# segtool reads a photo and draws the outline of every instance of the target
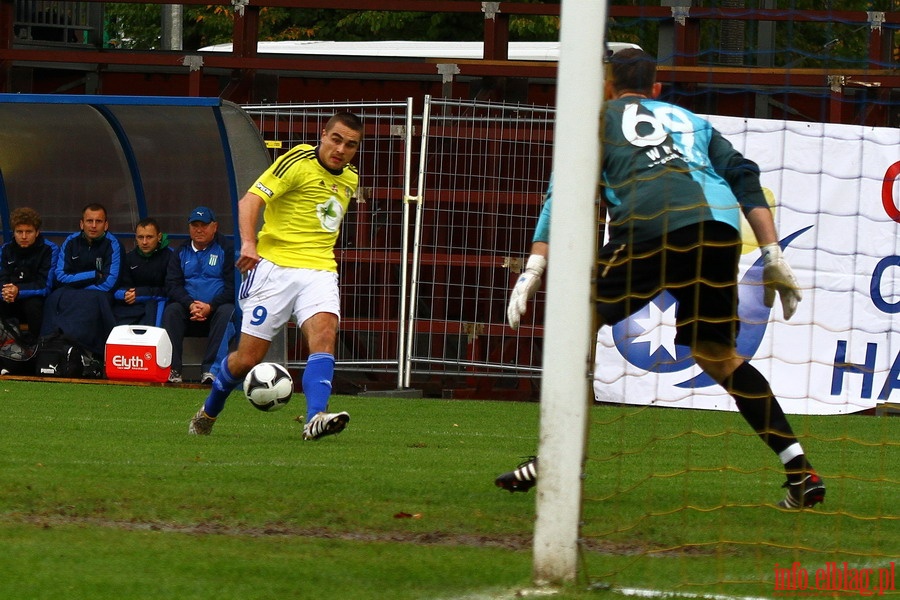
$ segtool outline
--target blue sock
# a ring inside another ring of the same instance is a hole
[[[227,365],[228,357],[226,356],[222,361],[219,371],[215,378],[208,396],[204,404],[204,412],[211,417],[217,417],[224,408],[226,400],[229,395],[240,383],[230,372]]]
[[[305,370],[302,377],[302,385],[307,404],[307,424],[319,412],[326,412],[332,388],[332,382],[335,361],[333,354],[323,353],[314,353],[309,356]]]

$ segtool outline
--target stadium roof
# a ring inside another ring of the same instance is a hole
[[[308,40],[304,41],[262,41],[257,43],[257,52],[261,54],[279,54],[370,57],[476,59],[482,59],[484,51],[484,43],[479,41],[464,42],[422,41],[382,41],[348,42]],[[508,60],[541,61],[559,61],[560,42],[554,42],[509,42],[508,47]],[[219,52],[232,52],[232,43],[224,43],[201,48],[200,51]],[[607,45],[615,52],[627,47],[639,47],[634,44],[611,42]]]

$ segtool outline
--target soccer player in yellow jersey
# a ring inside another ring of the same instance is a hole
[[[239,202],[238,219],[241,242],[240,255],[235,264],[245,276],[239,292],[239,301],[243,314],[239,347],[224,359],[204,405],[191,420],[189,434],[208,435],[230,392],[239,385],[251,368],[263,360],[276,332],[294,315],[310,353],[301,381],[308,406],[302,439],[313,440],[342,431],[351,417],[345,412],[327,413],[334,368],[334,353],[340,313],[337,266],[334,250],[341,222],[358,185],[358,171],[350,163],[357,153],[363,134],[363,124],[355,114],[343,112],[335,115],[326,123],[317,146],[299,145],[282,156],[263,173]],[[264,206],[263,225],[257,235],[259,214]]]

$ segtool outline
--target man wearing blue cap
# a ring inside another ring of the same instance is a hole
[[[213,211],[205,206],[199,206],[192,210],[188,218],[190,239],[181,246],[170,261],[166,276],[166,290],[168,302],[163,315],[163,323],[172,343],[172,365],[169,382],[182,383],[183,351],[184,336],[209,338],[201,365],[201,384],[211,384],[214,378],[211,370],[228,324],[234,312],[234,265],[233,250],[225,237],[218,234],[217,223]]]

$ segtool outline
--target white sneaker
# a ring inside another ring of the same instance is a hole
[[[317,440],[323,437],[339,433],[344,430],[350,419],[350,415],[346,412],[332,413],[318,412],[310,421],[304,425],[303,436],[303,440]]]
[[[172,370],[168,378],[168,383],[182,383],[183,379],[181,373],[178,371]]]
[[[201,385],[210,385],[214,382],[215,376],[210,372],[204,372],[201,377],[200,382]]]

